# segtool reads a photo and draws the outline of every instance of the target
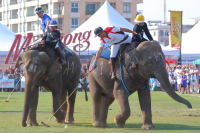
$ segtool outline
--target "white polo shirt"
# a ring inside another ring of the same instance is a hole
[[[112,28],[111,32],[108,33],[108,36],[100,39],[101,40],[100,43],[99,47],[102,47],[106,44],[110,44],[111,45],[115,43],[117,43],[123,40],[126,35],[127,37],[127,33],[124,32],[124,36],[123,34],[119,34],[117,33],[115,34],[115,32],[119,32],[120,31],[120,27],[119,27],[113,26],[115,27],[106,27],[108,28]],[[131,42],[132,41],[128,42],[131,43]],[[114,33],[110,33],[113,32],[114,32]]]

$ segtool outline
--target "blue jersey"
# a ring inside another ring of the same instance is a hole
[[[46,29],[46,24],[48,20],[52,20],[51,19],[47,14],[44,14],[42,18],[42,23],[41,24],[42,30],[44,35],[46,35],[45,31]]]

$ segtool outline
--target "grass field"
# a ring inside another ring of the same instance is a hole
[[[156,130],[147,131],[140,129],[142,125],[142,118],[140,108],[138,101],[137,93],[135,93],[129,97],[130,104],[131,108],[131,115],[129,119],[128,119],[124,128],[119,128],[115,125],[114,120],[114,116],[119,113],[119,108],[116,102],[115,102],[110,106],[107,120],[108,128],[97,128],[92,126],[92,104],[91,98],[88,92],[89,99],[86,103],[84,96],[84,92],[77,92],[77,96],[74,116],[75,120],[74,124],[69,124],[67,130],[63,127],[67,124],[57,124],[52,117],[49,123],[50,127],[46,127],[40,124],[41,121],[46,122],[52,115],[52,97],[51,93],[47,92],[41,92],[39,98],[37,113],[37,120],[40,126],[34,127],[22,127],[21,124],[23,104],[24,97],[24,93],[18,92],[14,92],[9,101],[11,102],[7,103],[3,102],[5,101],[10,93],[0,92],[0,133],[35,133],[58,132],[93,133],[119,133],[132,132],[136,133],[141,132],[158,132],[156,133],[165,132],[179,132],[183,133],[188,132],[196,132],[200,133],[200,95],[180,95],[191,102],[193,109],[189,109],[184,105],[177,102],[173,100],[164,92],[151,92],[152,104],[152,108],[153,122],[156,127]]]

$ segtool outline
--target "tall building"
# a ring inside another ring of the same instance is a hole
[[[58,29],[60,29],[61,34],[64,35],[68,34],[78,27],[93,15],[101,6],[106,0],[0,0],[0,22],[11,30],[16,34],[20,34],[24,37],[30,32],[32,32],[34,37],[33,36],[33,41],[38,38],[42,36],[42,32],[40,23],[40,19],[34,13],[35,7],[41,6],[45,12],[45,13],[49,15],[52,19],[57,20],[58,24]],[[125,18],[133,24],[134,24],[134,20],[137,13],[137,4],[142,3],[144,0],[108,0],[109,3]]]

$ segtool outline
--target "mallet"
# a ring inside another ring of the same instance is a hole
[[[19,83],[20,82],[22,77],[24,76],[22,75],[19,80],[17,84],[16,84],[14,88],[6,100],[3,101],[5,102],[9,102],[10,97],[16,88],[16,87]]]
[[[79,84],[80,84],[84,81],[85,78],[86,79],[89,74],[91,72],[95,69],[93,68],[88,72],[89,73],[85,75],[84,79],[83,78],[82,82],[80,82],[74,90],[68,97],[61,105],[52,116],[48,119],[46,123],[42,122],[40,123],[47,127],[51,127],[47,124],[50,120],[59,110],[65,103],[66,101],[67,103],[67,101],[78,88]]]

